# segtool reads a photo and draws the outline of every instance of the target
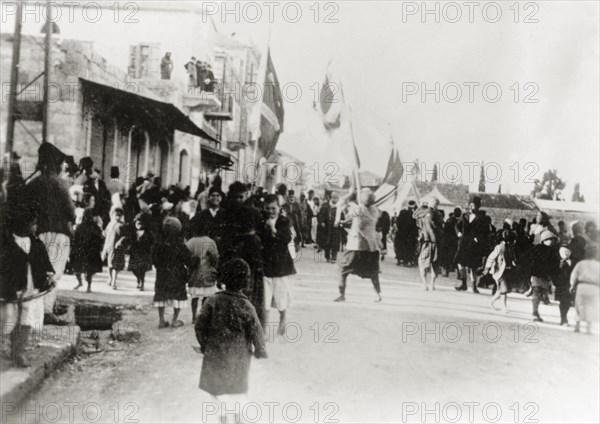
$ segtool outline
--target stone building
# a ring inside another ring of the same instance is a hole
[[[262,185],[267,192],[273,193],[278,185],[284,183],[289,190],[293,190],[299,195],[302,191],[306,189],[305,179],[306,171],[305,162],[287,153],[280,150],[275,150],[259,169],[257,176],[259,180],[264,182]]]
[[[184,112],[185,89],[181,82],[133,80],[124,72],[96,53],[92,42],[66,39],[55,42],[50,81],[48,135],[48,141],[76,159],[89,155],[106,177],[111,166],[120,166],[122,180],[129,182],[149,171],[161,176],[164,184],[180,183],[193,186],[200,176],[202,149],[222,164],[231,162],[226,153],[212,151],[209,143],[218,143],[217,139],[202,128],[202,114],[193,119]],[[40,107],[43,89],[40,80],[34,81],[35,76],[43,71],[42,36],[22,37],[19,88],[28,86],[19,97],[19,120],[16,126],[14,149],[22,158],[25,173],[32,171],[37,158],[37,148],[41,139]],[[2,33],[1,44],[3,90],[8,90],[12,47],[12,35]],[[5,135],[6,115],[6,102],[2,102],[2,130]]]
[[[254,104],[251,100],[248,91],[249,87],[256,81],[259,63],[259,54],[257,48],[251,43],[232,37],[221,35],[217,37],[214,56],[215,70],[215,75],[222,89],[220,95],[222,104],[220,110],[216,110],[205,116],[208,122],[216,128],[219,138],[223,140],[224,146],[232,155],[234,164],[229,171],[224,173],[223,178],[226,183],[230,183],[236,179],[248,183],[254,182],[257,165],[262,156],[259,152],[255,152],[251,143],[248,125],[249,115]],[[255,166],[252,161],[257,161]]]

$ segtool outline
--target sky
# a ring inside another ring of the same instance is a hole
[[[275,11],[273,24],[269,22],[268,9],[263,7],[263,18],[259,23],[235,22],[234,16],[217,13],[214,18],[222,32],[251,37],[258,45],[265,45],[269,32],[271,53],[282,85],[290,84],[284,131],[280,139],[279,148],[312,164],[333,161],[342,169],[348,165],[348,144],[331,142],[322,129],[318,116],[312,107],[316,83],[321,85],[330,59],[343,85],[346,98],[351,107],[354,133],[363,168],[383,176],[389,154],[391,133],[403,161],[419,160],[430,170],[437,161],[447,180],[460,177],[475,190],[480,172],[471,163],[485,161],[488,178],[487,190],[495,192],[501,183],[503,192],[529,194],[533,180],[552,167],[567,183],[564,196],[570,201],[574,183],[579,182],[588,201],[598,201],[599,135],[599,3],[589,1],[520,3],[518,17],[512,2],[500,2],[501,16],[486,2],[478,2],[470,17],[468,7],[458,1],[459,10],[444,3],[428,2],[428,9],[439,7],[439,24],[435,14],[422,15],[421,2],[345,1],[320,5],[319,23],[315,22],[315,5],[303,2],[302,19],[293,24],[294,9],[289,6],[285,16]],[[297,100],[293,86],[302,87],[302,96]],[[325,14],[339,22],[324,23]],[[253,18],[252,10],[247,9],[246,17]],[[422,89],[430,90],[423,100]],[[458,86],[463,96],[457,101]],[[497,101],[497,87],[502,91]]]
[[[204,2],[219,32],[269,48],[281,85],[288,88],[284,93],[285,121],[278,148],[305,161],[311,172],[336,169],[341,174],[350,168],[350,132],[347,126],[332,140],[325,132],[313,104],[330,62],[337,81],[343,82],[345,98],[352,111],[344,117],[351,121],[362,168],[383,176],[389,155],[391,136],[403,162],[421,161],[421,168],[431,171],[437,162],[441,182],[463,182],[476,191],[479,178],[478,163],[485,162],[488,181],[487,192],[496,192],[500,183],[504,193],[530,194],[534,179],[541,178],[547,169],[556,169],[567,185],[563,196],[569,201],[576,182],[588,201],[599,203],[599,84],[599,3],[595,1],[556,1],[516,2],[473,2],[472,9],[463,2],[348,1],[328,2],[270,2],[238,3]],[[91,34],[102,54],[120,45],[121,56],[110,61],[127,64],[127,48],[113,31],[83,23],[85,32]],[[158,34],[173,44],[189,45],[191,36],[161,22],[158,15],[155,24],[138,28],[146,38]],[[181,9],[192,2],[176,2]],[[121,21],[128,16],[122,9]]]

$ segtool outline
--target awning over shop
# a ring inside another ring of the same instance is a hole
[[[185,114],[173,104],[156,100],[130,91],[120,89],[99,83],[83,78],[79,78],[81,81],[85,90],[92,92],[102,104],[108,106],[120,115],[135,120],[151,120],[154,125],[160,125],[165,126],[170,129],[176,130],[194,135],[210,141],[219,141],[198,126]]]
[[[215,166],[221,168],[226,168],[232,166],[234,163],[231,154],[209,146],[202,144],[201,147],[202,160]]]

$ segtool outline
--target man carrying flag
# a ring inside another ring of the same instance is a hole
[[[361,190],[359,176],[360,161],[354,139],[351,117],[351,110],[345,101],[342,84],[333,80],[330,63],[319,97],[319,110],[326,132],[331,136],[335,133],[339,133],[343,125],[347,121],[351,143],[352,155],[354,159],[353,169],[354,183],[347,196],[341,199],[338,205],[335,226],[340,221],[341,211],[345,210],[345,221],[352,224],[349,229],[346,248],[339,262],[339,288],[340,296],[334,300],[339,303],[345,301],[345,294],[347,277],[352,274],[371,279],[372,283],[377,295],[375,302],[381,302],[381,291],[379,279],[379,261],[380,241],[376,230],[376,226],[381,213],[375,205],[375,197],[372,191],[367,188]]]
[[[377,295],[375,302],[381,302],[381,291],[379,279],[379,260],[380,242],[376,228],[380,215],[380,211],[375,205],[375,196],[369,188],[363,188],[358,194],[352,187],[350,193],[340,201],[339,209],[346,207],[346,221],[352,223],[348,233],[347,244],[339,263],[340,278],[339,283],[340,296],[334,300],[339,303],[345,301],[346,282],[348,275],[353,274],[363,278],[370,278]]]

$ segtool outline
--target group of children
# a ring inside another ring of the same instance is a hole
[[[576,332],[580,332],[580,322],[586,322],[587,332],[591,332],[591,323],[597,320],[599,273],[598,247],[593,243],[586,247],[585,259],[574,264],[571,258],[571,252],[568,247],[560,246],[558,237],[551,230],[543,230],[539,235],[540,243],[532,246],[520,260],[521,270],[530,280],[532,295],[533,322],[544,322],[539,312],[540,303],[550,304],[548,295],[554,285],[555,300],[559,302],[559,308],[561,320],[560,325],[568,325],[567,313],[574,303],[577,311]],[[490,304],[493,309],[498,300],[503,299],[503,310],[507,313],[507,298],[513,282],[517,280],[517,264],[515,252],[516,235],[513,231],[507,229],[497,234],[497,245],[487,258],[483,274],[491,274],[498,286]]]

